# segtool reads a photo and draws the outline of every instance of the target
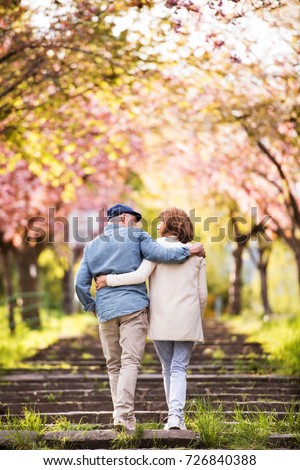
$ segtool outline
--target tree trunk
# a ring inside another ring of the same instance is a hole
[[[15,325],[14,310],[16,303],[15,299],[12,298],[14,294],[12,281],[11,272],[10,253],[8,248],[2,247],[1,251],[2,255],[3,263],[4,270],[3,271],[5,291],[8,298],[11,298],[8,302],[9,328],[12,335],[15,330]]]
[[[261,286],[261,297],[264,310],[264,316],[267,320],[272,313],[273,313],[269,302],[268,290],[267,275],[267,270],[269,261],[270,251],[267,247],[263,246],[259,246],[259,254],[258,269],[260,274]]]
[[[62,305],[64,313],[71,314],[74,312],[74,287],[73,270],[73,266],[70,266],[65,272],[62,280],[63,294],[63,298]]]
[[[229,289],[229,302],[228,309],[230,314],[238,315],[241,311],[241,304],[242,282],[242,257],[245,244],[237,244],[237,245],[233,252],[234,261],[235,263],[234,267],[234,271],[232,272],[231,281]]]
[[[19,284],[22,300],[22,319],[30,329],[37,329],[41,327],[39,309],[43,300],[38,294],[39,290],[38,271],[37,261],[40,250],[36,245],[32,247],[29,243],[25,243],[20,250],[15,251],[19,272]]]
[[[284,230],[281,227],[278,221],[273,218],[275,221],[277,225],[277,232],[279,236],[283,238],[289,247],[290,247],[294,254],[298,273],[298,279],[299,297],[300,295],[300,239],[296,237],[296,235],[294,231],[288,236]]]
[[[299,294],[300,297],[300,252],[298,253],[297,253],[295,258],[296,260],[297,269],[298,273],[298,280]]]
[[[299,295],[300,297],[300,240],[294,236],[292,237],[288,237],[283,234],[283,238],[284,238],[288,245],[292,250],[294,254],[297,268],[298,276],[298,281]]]

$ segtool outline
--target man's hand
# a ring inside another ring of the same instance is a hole
[[[104,275],[96,277],[95,281],[96,285],[96,290],[98,290],[102,288],[107,286],[106,279],[106,275]]]
[[[205,258],[206,257],[206,253],[204,248],[202,244],[200,243],[194,243],[190,248],[190,255],[192,256],[194,255]]]

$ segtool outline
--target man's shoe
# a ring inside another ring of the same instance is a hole
[[[121,418],[114,418],[114,428],[118,430],[118,431],[133,432],[134,432],[136,428],[135,421],[131,421]]]

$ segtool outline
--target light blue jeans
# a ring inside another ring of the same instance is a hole
[[[154,345],[162,366],[162,369],[166,399],[168,406],[168,415],[169,417],[173,415],[178,416],[182,421],[184,418],[184,410],[186,399],[186,392],[187,384],[186,375],[187,367],[190,361],[194,344],[194,342],[188,341],[154,341]]]

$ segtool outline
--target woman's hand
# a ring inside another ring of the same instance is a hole
[[[107,286],[106,279],[107,276],[106,275],[102,275],[97,277],[96,277],[95,281],[96,285],[96,290],[98,290],[102,288]]]

